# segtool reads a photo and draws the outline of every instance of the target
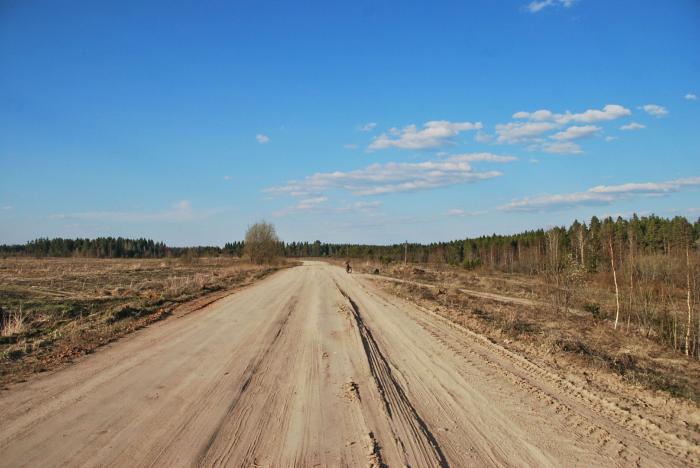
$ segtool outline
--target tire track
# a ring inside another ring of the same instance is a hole
[[[255,359],[248,364],[242,376],[242,382],[239,393],[236,396],[230,403],[226,411],[222,416],[209,437],[207,441],[198,454],[196,464],[202,466],[206,464],[208,455],[212,447],[220,436],[222,430],[231,419],[240,401],[264,362],[271,356],[292,314],[296,308],[298,297],[293,295],[283,308],[283,316],[270,330],[274,333],[272,337],[261,353],[257,355]]]
[[[395,438],[407,456],[409,451],[413,447],[413,455],[419,457],[418,466],[437,466],[443,468],[450,466],[436,439],[409,399],[401,386],[394,376],[390,365],[374,338],[371,331],[364,323],[359,306],[336,282],[339,291],[347,300],[351,307],[351,314],[361,338],[365,354],[369,365],[370,371],[382,400],[387,415],[391,421],[396,423],[398,427],[391,426]],[[405,441],[397,431],[400,426],[411,438]]]

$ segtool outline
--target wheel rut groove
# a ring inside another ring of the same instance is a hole
[[[203,465],[211,448],[214,444],[222,429],[231,417],[239,402],[250,385],[260,367],[271,354],[274,350],[276,344],[283,333],[284,329],[296,307],[298,299],[295,295],[285,304],[282,318],[277,323],[272,329],[274,334],[271,340],[260,354],[247,366],[243,375],[243,382],[240,387],[240,391],[230,403],[226,411],[209,437],[207,442],[202,448],[198,456],[198,465]]]
[[[402,426],[412,436],[412,441],[404,440],[396,432],[396,428],[392,427],[396,439],[403,450],[407,450],[407,445],[414,446],[425,459],[426,464],[438,466],[442,468],[450,466],[437,440],[419,414],[402,387],[395,377],[388,361],[382,352],[371,331],[364,322],[360,309],[357,303],[336,283],[339,291],[347,300],[351,307],[351,314],[358,329],[373,380],[382,399],[385,410],[390,420]]]

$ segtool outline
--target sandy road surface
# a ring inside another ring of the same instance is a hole
[[[698,447],[668,434],[647,420],[629,417],[622,409],[571,385],[526,360],[440,318],[379,291],[368,282],[327,264],[310,263],[282,272],[195,313],[156,324],[110,346],[64,370],[32,380],[0,394],[0,466],[30,466],[85,465],[98,466],[439,466],[685,466],[698,463]]]

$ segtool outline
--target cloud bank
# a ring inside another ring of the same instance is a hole
[[[497,171],[476,171],[470,163],[476,160],[498,162],[512,161],[511,157],[494,155],[487,153],[457,155],[442,159],[437,159],[420,162],[403,162],[375,163],[361,169],[345,172],[340,171],[314,174],[299,181],[291,181],[284,185],[267,189],[264,191],[273,194],[286,194],[298,197],[313,194],[320,194],[335,189],[341,189],[358,196],[378,195],[403,192],[412,192],[460,184],[493,178],[503,175]]]
[[[607,205],[619,200],[627,199],[636,196],[658,196],[679,191],[683,188],[700,186],[700,177],[691,177],[662,182],[630,183],[606,186],[602,185],[593,187],[583,192],[576,192],[563,194],[543,195],[515,200],[498,208],[503,211],[523,211],[527,212],[557,210],[584,206]]]

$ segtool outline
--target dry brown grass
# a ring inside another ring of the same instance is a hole
[[[7,337],[23,333],[25,330],[25,316],[22,309],[22,305],[20,302],[19,310],[15,312],[3,313],[2,316],[2,322],[0,328],[0,336]]]
[[[222,258],[172,259],[148,259],[12,258],[0,259],[0,383],[18,380],[33,372],[50,369],[79,355],[88,353],[98,347],[134,330],[167,316],[178,305],[196,298],[248,284],[281,267],[266,267],[227,257]]]

